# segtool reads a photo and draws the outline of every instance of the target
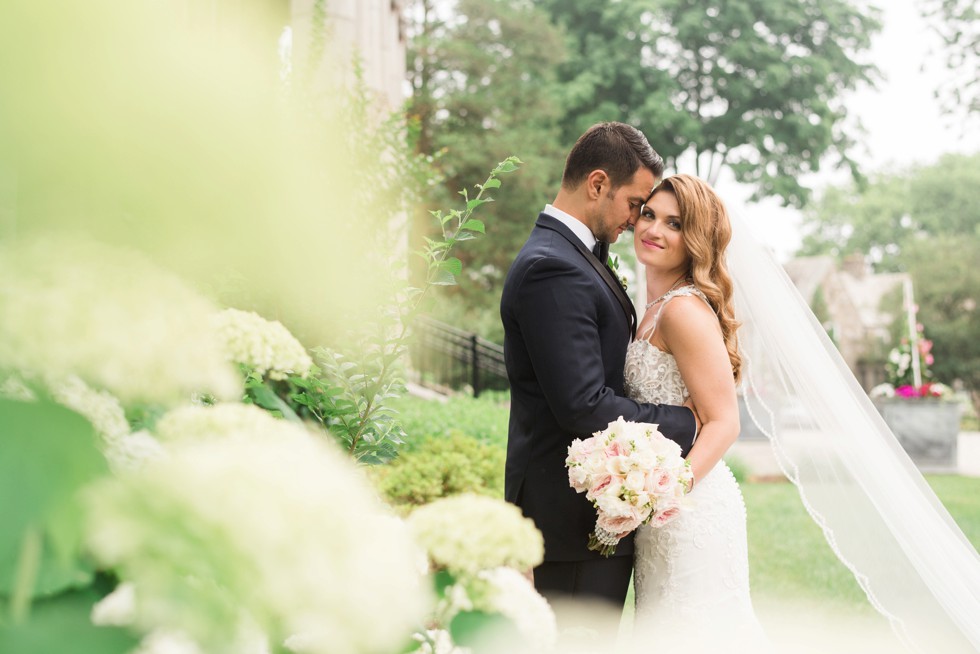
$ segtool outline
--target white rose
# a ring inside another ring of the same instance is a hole
[[[633,470],[627,474],[624,484],[624,487],[634,492],[639,492],[644,488],[645,482],[645,473],[640,470]]]

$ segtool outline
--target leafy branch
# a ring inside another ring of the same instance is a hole
[[[307,377],[291,376],[283,381],[268,380],[246,370],[246,401],[257,404],[275,415],[316,424],[329,433],[359,462],[372,464],[388,462],[397,456],[397,447],[404,443],[405,435],[389,402],[404,393],[405,381],[402,365],[407,351],[412,323],[422,307],[429,290],[435,286],[455,285],[462,271],[462,261],[451,254],[459,244],[485,235],[485,224],[472,216],[480,206],[494,200],[488,193],[501,187],[500,176],[517,170],[522,161],[510,156],[495,167],[484,182],[475,186],[477,193],[471,198],[467,189],[460,191],[465,205],[447,212],[440,210],[430,212],[442,229],[443,239],[427,238],[425,247],[415,253],[426,261],[428,274],[422,287],[406,287],[389,314],[372,323],[358,325],[353,349],[358,355],[348,356],[334,349],[318,348],[313,351],[318,366]]]

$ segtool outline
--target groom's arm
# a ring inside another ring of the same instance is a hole
[[[585,435],[605,428],[620,416],[627,420],[660,424],[661,433],[679,444],[686,456],[694,440],[696,426],[693,410],[680,406],[644,404],[615,394],[605,383],[598,311],[595,300],[595,282],[592,276],[566,261],[556,258],[542,258],[529,266],[519,287],[514,310],[537,380],[554,415],[564,430]]]

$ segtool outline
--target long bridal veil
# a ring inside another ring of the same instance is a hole
[[[751,418],[768,437],[783,473],[796,485],[804,504],[839,559],[848,567],[876,610],[883,615],[910,652],[980,652],[980,557],[899,444],[780,265],[748,232],[745,223],[733,216],[733,239],[727,257],[735,283],[735,317],[743,323],[738,333],[744,361],[742,390]]]

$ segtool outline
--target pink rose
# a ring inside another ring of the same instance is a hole
[[[614,440],[613,442],[606,446],[605,451],[607,457],[611,458],[624,456],[628,454],[626,450],[623,446],[619,441]]]
[[[654,469],[648,473],[647,480],[647,492],[654,495],[662,495],[671,493],[677,481],[670,471],[665,469]]]
[[[594,484],[587,494],[587,498],[591,500],[599,495],[609,487],[613,479],[613,475],[608,475],[601,476],[594,479],[595,483]]]
[[[674,519],[680,515],[680,509],[675,505],[664,510],[658,511],[653,514],[650,519],[649,524],[655,527],[661,527]]]
[[[600,514],[597,520],[597,527],[603,529],[609,533],[618,535],[621,538],[633,531],[642,524],[642,518],[638,511],[632,511],[626,515],[611,517],[605,514]]]

